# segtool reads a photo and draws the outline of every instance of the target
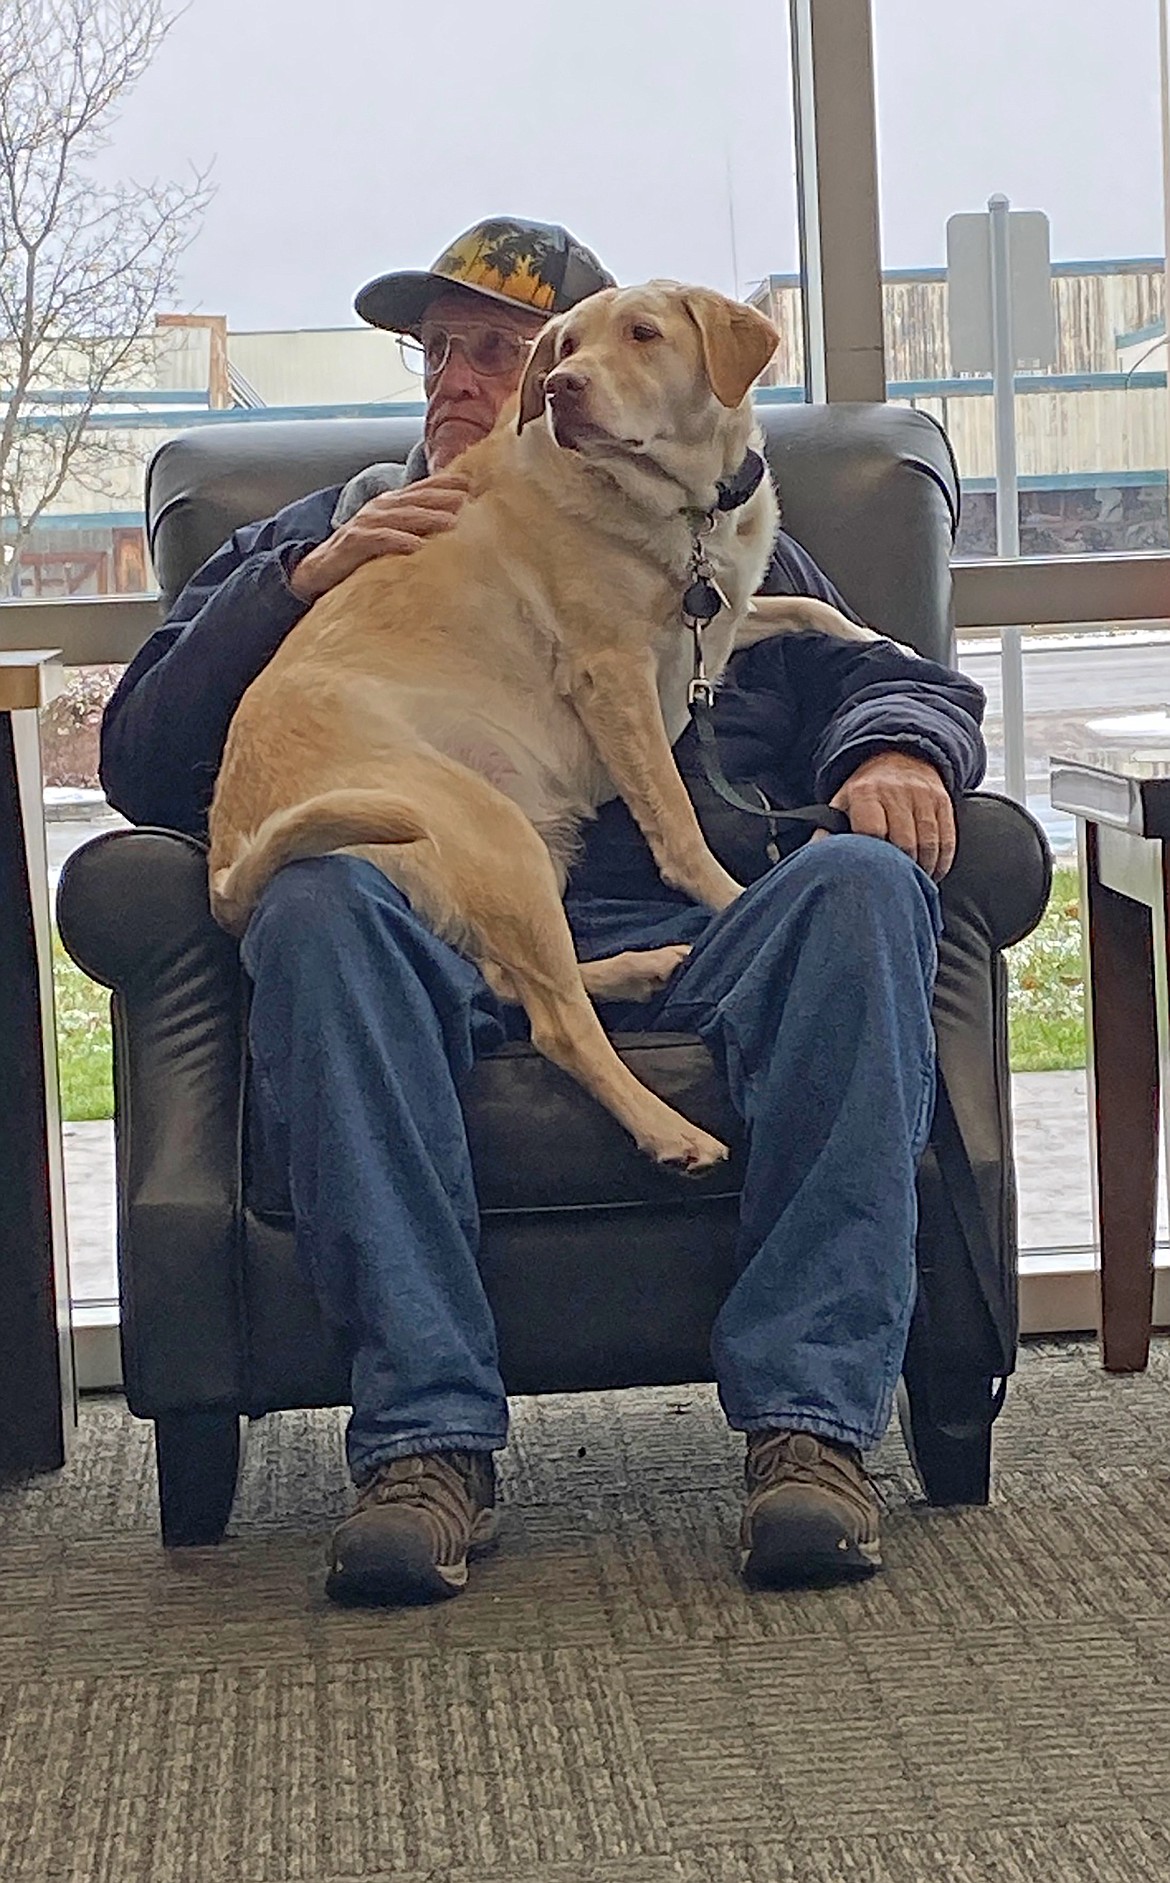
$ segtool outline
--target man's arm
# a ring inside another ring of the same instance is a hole
[[[734,657],[729,674],[739,686],[776,691],[793,698],[799,706],[803,755],[812,770],[818,794],[831,796],[860,765],[882,752],[895,751],[920,758],[937,770],[952,797],[982,781],[986,755],[980,730],[985,700],[980,686],[957,671],[903,650],[896,642],[884,639],[856,643],[810,631],[766,639]],[[808,595],[827,602],[857,624],[866,626],[801,546],[781,532],[760,594]]]
[[[336,492],[321,492],[288,507],[271,520],[243,528],[201,568],[180,595],[165,624],[145,644],[127,670],[107,707],[102,726],[101,781],[111,803],[133,822],[157,824],[199,835],[205,830],[207,809],[232,715],[244,692],[310,605],[289,586],[298,564],[325,537]]]
[[[984,702],[982,688],[959,672],[901,652],[893,643],[880,641],[862,646],[850,643],[846,657],[820,662],[816,683],[809,687],[817,713],[809,728],[814,741],[811,756],[817,793],[831,796],[864,764],[883,753],[894,752],[919,759],[937,771],[951,797],[975,788],[982,780],[986,757],[981,731]],[[795,662],[797,669],[812,650],[796,649]]]
[[[455,471],[400,488],[384,474],[377,494],[335,527],[338,490],[320,491],[293,504],[265,523],[244,527],[201,569],[183,591],[166,622],[137,655],[111,700],[103,721],[101,776],[109,801],[134,822],[159,824],[198,835],[204,835],[208,810],[231,719],[242,696],[310,605],[366,562],[378,556],[410,553],[428,536],[452,526],[466,495],[466,480]]]
[[[802,748],[813,777],[815,796],[847,810],[853,829],[897,843],[937,877],[950,867],[954,845],[952,797],[979,784],[986,759],[980,728],[984,704],[982,691],[962,674],[911,654],[890,641],[848,642],[808,632],[763,642],[736,658],[732,671],[738,685],[777,690],[792,697],[799,707]],[[782,533],[762,592],[813,595],[860,621],[807,554]]]

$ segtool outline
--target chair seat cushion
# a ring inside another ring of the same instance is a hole
[[[731,1105],[726,1086],[705,1046],[691,1034],[616,1035],[619,1055],[641,1081],[688,1118],[730,1145],[730,1160],[702,1178],[690,1179],[657,1168],[636,1146],[618,1122],[568,1076],[525,1043],[508,1045],[476,1062],[462,1094],[482,1213],[674,1202],[688,1196],[738,1195],[742,1185],[745,1148],[743,1129]],[[247,1205],[268,1222],[283,1222],[291,1217],[286,1168],[252,1130],[246,1182]]]

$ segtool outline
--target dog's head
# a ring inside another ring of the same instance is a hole
[[[778,343],[778,332],[760,312],[711,290],[656,281],[641,287],[602,290],[542,329],[520,388],[518,430],[546,413],[551,434],[559,446],[589,457],[655,455],[664,448],[692,445],[711,435],[713,418],[738,410]]]

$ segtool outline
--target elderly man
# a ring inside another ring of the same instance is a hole
[[[852,645],[809,633],[765,642],[736,657],[716,702],[715,724],[726,774],[781,807],[826,798],[847,812],[853,832],[806,845],[771,868],[750,841],[737,867],[752,885],[718,918],[664,887],[626,806],[614,799],[591,826],[565,901],[581,959],[683,941],[692,951],[665,991],[646,1008],[602,1011],[606,1024],[699,1032],[713,1052],[749,1131],[738,1276],[714,1327],[711,1352],[725,1415],[747,1438],[740,1566],[751,1583],[771,1586],[869,1575],[880,1565],[878,1505],[861,1460],[888,1420],[914,1299],[915,1171],[932,1115],[934,1068],[930,1007],[939,919],[936,885],[954,856],[953,797],[981,775],[980,693],[960,676],[882,642]],[[495,1529],[493,1453],[506,1443],[507,1411],[491,1314],[477,1268],[478,1215],[458,1086],[476,1056],[517,1031],[519,1011],[500,1005],[470,961],[436,939],[372,863],[343,854],[288,865],[267,888],[242,944],[251,984],[252,1135],[257,1155],[276,1161],[292,1200],[298,1248],[324,1310],[349,1343],[352,1409],[346,1444],[358,1505],[333,1536],[327,1591],[338,1600],[421,1601],[457,1593]],[[464,498],[458,454],[489,430],[513,392],[541,321],[611,282],[595,257],[561,228],[499,219],[470,230],[423,273],[385,275],[358,294],[358,312],[421,348],[427,405],[423,438],[405,467],[375,466],[343,491],[318,492],[238,534],[198,573],[124,676],[105,716],[102,775],[110,800],[131,818],[201,834],[229,723],[242,694],[310,604],[372,556],[407,554],[453,521]],[[764,591],[811,594],[847,608],[807,555],[781,532]],[[674,748],[692,795],[703,795],[691,731]]]

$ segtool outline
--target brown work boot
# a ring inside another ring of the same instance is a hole
[[[881,1567],[878,1501],[855,1450],[799,1431],[774,1430],[749,1433],[745,1469],[747,1494],[741,1526],[741,1571],[751,1586],[775,1588],[821,1584],[869,1576]]]
[[[494,1467],[491,1453],[455,1451],[401,1457],[379,1466],[358,1491],[356,1512],[336,1528],[331,1543],[326,1595],[340,1603],[405,1604],[432,1602],[461,1592],[468,1580],[468,1558],[483,1552],[494,1541],[496,1528]]]

